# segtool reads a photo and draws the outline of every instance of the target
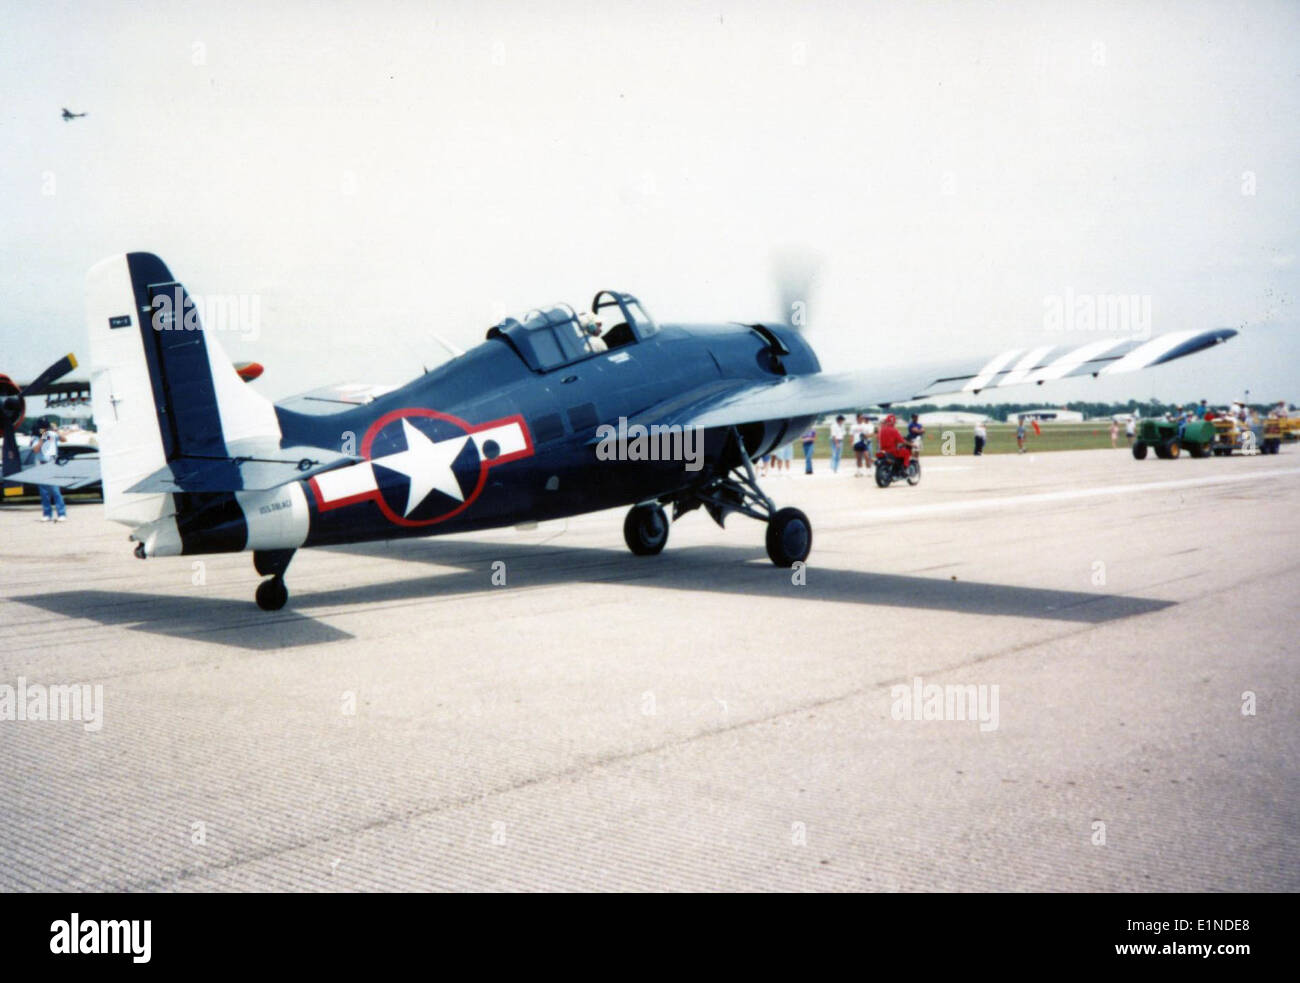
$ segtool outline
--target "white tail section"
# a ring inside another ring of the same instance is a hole
[[[125,489],[166,465],[166,460],[143,340],[126,254],[107,259],[92,267],[87,276],[87,326],[90,344],[92,406],[98,432],[105,512],[109,519],[135,527],[174,512],[170,495],[125,495]]]
[[[129,487],[189,454],[209,459],[227,456],[230,442],[251,439],[279,442],[281,433],[273,404],[240,379],[214,331],[203,330],[182,288],[159,258],[148,253],[131,253],[106,259],[89,270],[87,286],[87,324],[90,341],[92,402],[100,439],[100,454],[106,517],[135,527],[175,513],[173,495],[128,493]]]

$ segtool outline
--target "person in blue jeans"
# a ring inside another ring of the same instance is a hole
[[[806,469],[805,474],[813,474],[813,465],[812,460],[816,437],[816,430],[814,425],[803,434],[802,438]]]
[[[843,444],[846,432],[844,415],[838,415],[830,426],[829,436],[831,451],[831,473],[837,473],[842,453]]]
[[[46,421],[42,421],[37,427],[37,435],[33,441],[33,447],[37,461],[42,464],[55,462],[58,457],[58,432]],[[38,485],[42,506],[42,522],[54,521],[61,522],[66,520],[66,506],[60,489],[56,486]]]

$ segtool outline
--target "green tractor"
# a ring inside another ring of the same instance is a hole
[[[1216,431],[1212,423],[1201,420],[1187,421],[1180,439],[1178,432],[1178,423],[1162,418],[1144,418],[1138,424],[1135,442],[1132,447],[1133,457],[1139,460],[1145,459],[1148,448],[1152,448],[1159,459],[1173,459],[1179,457],[1184,448],[1194,458],[1210,457]]]

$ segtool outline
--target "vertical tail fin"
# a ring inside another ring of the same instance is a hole
[[[245,384],[226,356],[215,332],[203,330],[194,302],[158,257],[147,253],[131,253],[104,260],[89,270],[87,288],[87,323],[90,340],[92,401],[99,438],[106,517],[133,526],[151,522],[176,511],[172,494],[126,495],[127,488],[179,458],[218,459],[229,457],[227,443],[252,438],[280,440],[280,430],[273,404]]]

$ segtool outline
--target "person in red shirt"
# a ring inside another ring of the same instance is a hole
[[[911,450],[911,445],[903,439],[896,426],[896,417],[891,413],[883,419],[880,431],[880,448],[886,454],[901,458],[904,469],[910,464]]]

